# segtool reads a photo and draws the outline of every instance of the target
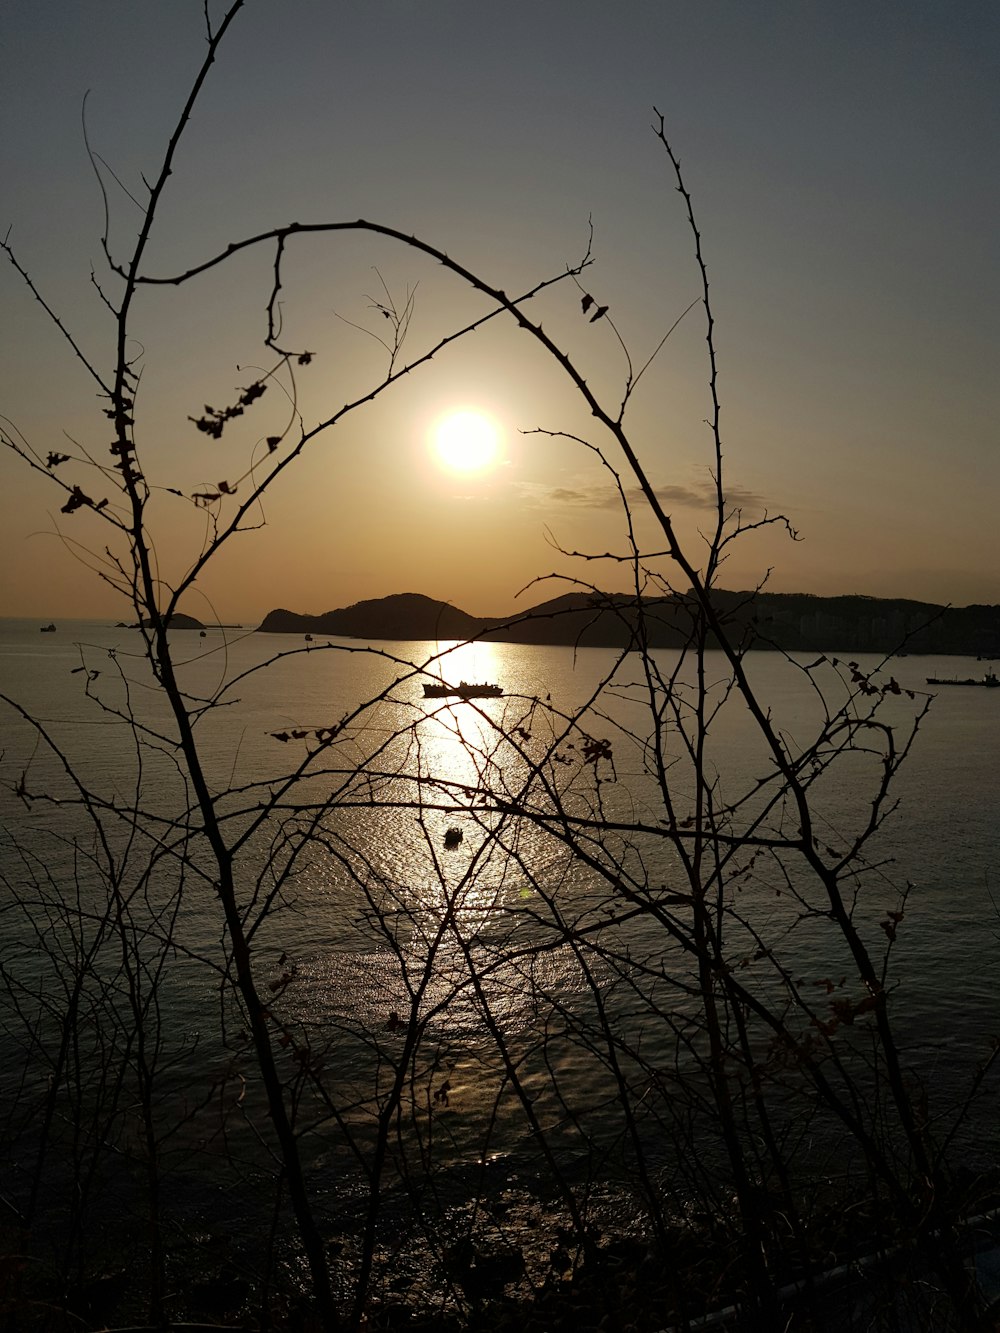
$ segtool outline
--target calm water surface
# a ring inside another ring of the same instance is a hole
[[[443,678],[499,680],[506,698],[473,706],[424,703],[420,681],[405,664],[426,661],[439,644],[335,642],[338,652],[296,637],[228,631],[177,634],[183,685],[196,700],[235,682],[197,726],[210,779],[220,789],[272,782],[295,761],[296,740],[279,741],[274,734],[334,726],[347,717],[346,756],[368,757],[401,728],[411,728],[405,745],[393,742],[385,756],[385,792],[391,794],[394,768],[419,768],[471,786],[479,767],[498,757],[488,719],[503,716],[542,728],[528,701],[539,697],[568,712],[586,702],[616,658],[609,650],[481,644],[461,647],[439,665]],[[1000,1026],[995,960],[1000,928],[997,870],[1000,847],[1000,690],[952,688],[938,691],[894,791],[899,804],[875,843],[880,869],[866,882],[859,911],[878,939],[878,921],[897,906],[900,887],[912,886],[893,956],[894,1002],[910,1060],[941,1082],[962,1086]],[[148,675],[137,632],[77,621],[41,635],[37,622],[0,621],[0,691],[22,704],[73,759],[88,782],[128,804],[139,783],[142,804],[154,817],[176,809],[181,785],[167,746],[136,745],[126,719],[130,709],[155,731],[170,735],[170,718]],[[280,975],[279,956],[293,956],[297,981],[285,998],[298,1021],[358,1034],[378,1028],[406,1003],[398,954],[366,924],[364,896],[336,858],[304,858],[294,884],[293,905],[262,927],[257,941]],[[549,840],[526,833],[514,856],[493,849],[477,865],[477,823],[471,815],[463,824],[467,836],[442,873],[457,879],[475,866],[474,887],[463,897],[464,924],[508,1036],[537,1022],[530,980],[490,953],[510,946],[509,917],[540,885],[581,914],[599,910],[600,894],[585,866],[567,863]],[[337,813],[335,831],[366,851],[365,874],[383,877],[389,899],[404,908],[399,938],[418,943],[440,917],[441,867],[432,854],[455,814],[354,808]],[[200,960],[216,950],[220,933],[211,887],[193,881],[177,929],[183,944],[166,989],[177,1031],[190,1044],[185,1070],[216,1061],[215,1047],[203,1039],[218,1011],[218,976]],[[591,723],[594,735],[615,736],[616,780],[604,786],[608,812],[641,815],[656,808],[638,756],[615,732],[615,725],[643,728],[643,713],[627,687],[639,668],[628,661],[601,706],[608,719]],[[426,997],[443,1038],[464,1043],[452,1079],[470,1107],[478,1096],[481,1025],[468,994],[448,1000],[462,960],[441,949]],[[746,659],[750,678],[791,746],[807,744],[817,723],[819,702],[807,677],[777,654],[755,653]],[[733,796],[769,771],[769,759],[743,714],[726,704],[711,731],[710,755],[724,795]],[[5,782],[72,795],[72,784],[16,712],[4,706],[1,774]],[[825,830],[833,844],[866,816],[878,762],[853,758],[818,790]],[[985,665],[968,659],[905,657],[889,668],[901,687],[919,698],[892,700],[894,718],[902,724],[928,692],[927,676],[981,677]],[[71,832],[74,814],[36,802],[29,810],[7,787],[0,796],[4,825],[23,839]],[[797,964],[821,977],[844,968],[820,926],[808,926],[796,937]],[[556,952],[543,957],[545,992],[569,1006],[586,1003],[574,968]],[[780,930],[788,922],[785,900],[761,907],[773,887],[751,885],[744,891]],[[30,970],[31,942],[8,912],[5,943]],[[67,840],[45,852],[58,878],[79,869]],[[584,1082],[602,1075],[585,1057],[563,1051],[564,1071]],[[649,874],[668,888],[675,873],[669,852],[653,850]],[[266,874],[267,845],[247,857],[247,874]],[[4,842],[8,884],[19,882],[18,854]],[[354,719],[358,703],[383,691],[385,700]],[[360,1045],[347,1060],[360,1078],[365,1057]],[[724,678],[722,657],[709,655],[709,670]],[[639,1022],[619,996],[621,1023]],[[854,657],[864,672],[880,665],[878,659]],[[635,948],[662,949],[653,939],[636,938]],[[517,789],[516,764],[502,778]],[[667,672],[675,659],[665,652],[657,659]],[[273,657],[269,671],[243,675]]]

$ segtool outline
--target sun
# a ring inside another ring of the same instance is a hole
[[[452,472],[469,473],[484,471],[499,462],[501,439],[500,426],[487,412],[473,408],[462,408],[450,411],[436,421],[430,434],[432,452],[439,465]]]

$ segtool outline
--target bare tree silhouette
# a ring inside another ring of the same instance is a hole
[[[21,1165],[8,1198],[21,1260],[0,1297],[19,1327],[93,1327],[134,1315],[154,1327],[214,1312],[246,1327],[370,1328],[391,1320],[402,1271],[415,1309],[464,1327],[509,1327],[520,1309],[580,1326],[694,1327],[713,1309],[748,1328],[814,1327],[838,1264],[891,1248],[904,1279],[917,1263],[936,1280],[911,1296],[915,1315],[940,1328],[973,1326],[978,1304],[952,1239],[969,1201],[954,1189],[945,1152],[954,1128],[931,1126],[924,1096],[897,1045],[890,966],[907,899],[885,880],[872,844],[892,806],[892,784],[917,735],[928,701],[900,689],[887,662],[875,673],[830,657],[791,665],[816,700],[810,737],[786,737],[749,679],[747,620],[716,594],[719,572],[733,542],[782,516],[747,517],[727,496],[709,279],[691,199],[659,113],[652,125],[691,228],[706,342],[715,509],[703,550],[686,550],[645,468],[629,409],[678,320],[635,361],[607,304],[583,289],[592,254],[514,296],[429,242],[377,221],[292,222],[233,242],[180,273],[150,271],[149,239],[193,108],[243,0],[208,32],[208,49],[143,204],[137,240],[125,259],[111,250],[107,193],[101,293],[117,335],[110,365],[95,364],[4,240],[5,255],[94,382],[114,437],[106,457],[38,450],[8,426],[3,443],[58,491],[82,559],[127,602],[140,646],[133,655],[82,649],[76,682],[121,753],[111,769],[12,697],[2,904],[10,943],[0,968],[5,1048],[4,1141]],[[576,441],[603,463],[621,501],[622,551],[564,553],[616,561],[634,593],[627,604],[578,579],[596,614],[620,616],[622,644],[582,701],[506,694],[502,700],[415,700],[414,685],[446,679],[442,652],[415,663],[382,647],[315,643],[263,652],[249,667],[197,673],[212,651],[170,628],[203,570],[261,523],[262,500],[345,418],[491,320],[510,320],[574,389],[601,436]],[[240,474],[188,487],[145,449],[132,309],[139,290],[187,286],[251,248],[272,256],[262,335],[270,366],[188,420],[212,442],[260,422]],[[433,261],[478,297],[480,315],[413,351],[413,287],[367,298],[385,358],[382,374],[310,427],[300,417],[296,385],[317,354],[285,345],[280,302],[292,238],[323,245],[363,231]],[[316,655],[366,660],[374,686],[339,715],[265,726],[268,765],[244,769],[223,726],[245,692]],[[208,1283],[178,1283],[179,1267],[198,1268],[176,1193],[190,1166],[257,1195],[261,1243],[245,1275],[230,1265]],[[618,393],[606,403],[533,311],[538,296],[564,292],[587,338],[605,338],[622,367]],[[204,511],[207,537],[171,584],[157,566],[157,500]],[[337,884],[339,985],[309,972],[310,884],[320,872]],[[175,1031],[176,989],[194,977],[215,995],[212,1032]],[[129,1271],[107,1281],[101,1218],[134,1216]],[[665,654],[649,646],[664,605],[687,625],[683,649]],[[864,795],[850,827],[828,814],[838,773]],[[752,772],[732,771],[726,750],[733,719],[755,739]],[[518,1187],[499,1165],[513,1144],[531,1168],[532,1188]],[[641,549],[635,518],[640,507],[656,522],[656,550]],[[309,1274],[305,1299],[293,1284],[300,1258]],[[897,1327],[901,1284],[883,1326]],[[109,170],[89,149],[102,191]]]

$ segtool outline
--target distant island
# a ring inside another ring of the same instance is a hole
[[[211,622],[207,625],[197,618],[175,611],[167,620],[167,628],[171,630],[195,630],[204,631],[209,628],[218,630],[223,629],[242,629],[243,625],[239,623],[227,623]],[[137,628],[150,629],[153,625],[152,619],[147,617],[140,622],[130,624],[120,621],[116,624],[115,628]]]
[[[266,615],[257,632],[383,640],[462,640],[476,638],[488,641],[621,648],[634,641],[639,624],[650,647],[678,647],[687,641],[693,606],[689,594],[637,600],[633,595],[571,592],[508,617],[477,617],[451,605],[414,592],[363,601],[315,616],[277,608]],[[824,597],[803,594],[714,591],[714,606],[736,640],[758,649],[815,652],[899,652],[1000,657],[1000,606],[947,607],[903,599],[884,599],[855,595]]]
[[[196,629],[200,630],[205,628],[203,622],[193,617],[175,611],[167,622],[167,627],[172,630],[189,629]],[[141,628],[151,628],[153,622],[149,617],[141,622]]]

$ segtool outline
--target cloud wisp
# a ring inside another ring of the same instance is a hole
[[[549,510],[554,507],[564,506],[578,509],[615,510],[621,507],[621,498],[614,488],[603,485],[591,485],[576,487],[557,486],[551,487],[533,483],[522,483],[520,488],[525,503]],[[690,486],[674,484],[655,487],[656,495],[665,509],[685,508],[703,511],[716,509],[717,498],[713,483],[708,481]],[[749,516],[765,513],[771,506],[764,496],[743,487],[731,486],[726,489],[726,506],[728,511],[739,510]],[[630,487],[624,492],[629,506],[638,509],[644,504],[644,498],[638,487]]]

